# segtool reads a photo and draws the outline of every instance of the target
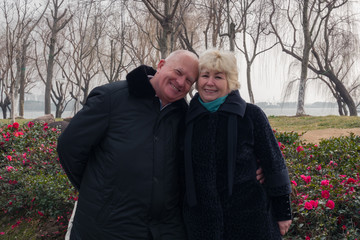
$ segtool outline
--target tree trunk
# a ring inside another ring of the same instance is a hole
[[[352,98],[344,85],[332,72],[328,71],[327,72],[323,74],[328,77],[335,85],[335,87],[337,91],[340,95],[347,107],[351,116],[357,116],[357,110],[356,105],[353,99]]]
[[[246,73],[247,77],[248,94],[249,94],[250,101],[253,105],[255,102],[254,97],[252,89],[251,76],[251,64],[249,63],[247,63]]]
[[[24,43],[23,41],[22,49],[20,74],[20,79],[19,98],[19,116],[22,118],[24,118],[24,110],[25,92],[25,85],[26,81],[25,76],[26,66],[26,62],[27,50],[28,46],[27,39],[25,39]]]
[[[51,100],[52,80],[53,76],[54,58],[55,51],[56,37],[56,31],[57,31],[56,27],[52,29],[52,35],[50,40],[49,51],[48,63],[47,70],[46,82],[45,91],[45,114],[51,114]]]
[[[311,47],[311,37],[309,27],[308,10],[309,0],[304,0],[304,5],[302,14],[303,24],[304,45],[303,48],[303,57],[301,61],[301,72],[299,88],[298,96],[297,109],[296,116],[300,116],[305,115],[305,111],[304,107],[305,103],[305,97],[306,85],[309,59]]]

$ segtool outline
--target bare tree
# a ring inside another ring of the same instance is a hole
[[[5,34],[7,54],[7,70],[11,74],[5,74],[6,78],[6,85],[4,89],[11,103],[11,118],[14,123],[15,119],[16,111],[20,109],[20,117],[24,117],[24,104],[25,88],[28,83],[26,80],[27,52],[29,45],[29,36],[37,25],[44,14],[48,5],[48,1],[44,6],[34,4],[33,6],[27,1],[16,1],[9,4],[4,1],[2,7],[2,12],[4,13],[6,29]],[[42,12],[37,12],[42,8]],[[18,105],[19,101],[21,105]]]
[[[46,39],[45,44],[49,46],[49,51],[46,70],[45,93],[45,97],[44,101],[45,103],[45,107],[44,111],[46,115],[51,113],[51,95],[53,79],[54,63],[55,56],[58,54],[61,48],[56,49],[57,41],[57,36],[59,32],[66,26],[73,16],[71,14],[67,19],[66,16],[68,9],[65,9],[62,13],[58,12],[64,3],[64,0],[52,0],[51,18],[46,18],[47,24],[51,32],[50,39]],[[60,112],[61,110],[57,108],[56,113]],[[60,84],[57,84],[56,88],[59,89]]]
[[[159,36],[158,41],[158,45],[160,49],[161,54],[161,58],[166,58],[173,49],[175,42],[173,36],[176,27],[176,23],[174,22],[175,16],[177,12],[179,4],[187,4],[186,1],[174,0],[157,0],[159,1],[141,0],[145,5],[154,18],[158,21],[161,26],[161,33],[157,36]]]
[[[269,27],[269,21],[270,13],[268,10],[270,6],[268,1],[264,0],[257,1],[253,0],[242,0],[237,3],[241,6],[235,6],[238,13],[237,15],[241,16],[241,29],[242,40],[240,45],[236,44],[236,46],[244,55],[246,63],[246,69],[247,85],[249,97],[251,103],[255,103],[255,100],[252,88],[251,69],[256,57],[265,52],[273,48],[277,43],[276,41],[269,43],[264,39],[269,38],[271,25]]]
[[[157,30],[159,25],[157,21],[146,8],[143,7],[143,4],[139,4],[134,1],[131,5],[129,2],[125,5],[127,9],[127,12],[130,16],[131,20],[133,23],[132,29],[128,31],[125,36],[126,40],[125,41],[127,54],[131,59],[134,65],[146,64],[156,68],[158,62],[161,57],[160,49],[158,45],[158,32]],[[132,9],[137,9],[137,11],[132,11]]]
[[[186,11],[180,10],[181,14],[179,20],[182,25],[180,31],[179,40],[182,48],[187,49],[195,53],[205,47],[205,49],[212,48],[221,48],[224,43],[223,38],[219,38],[219,34],[222,26],[224,22],[224,16],[223,18],[224,9],[222,6],[223,0],[203,0],[201,1],[194,1],[188,6]]]
[[[51,100],[55,106],[55,117],[60,119],[62,114],[65,110],[65,108],[71,99],[69,95],[69,88],[70,82],[64,80],[64,78],[59,70],[58,63],[62,58],[61,54],[58,52],[53,56],[54,64],[52,72]],[[51,35],[51,31],[48,30],[47,26],[43,26],[44,29],[39,29],[38,35],[36,36],[38,39],[41,38],[40,44],[35,43],[34,54],[34,60],[36,65],[38,77],[39,77],[44,85],[46,85],[46,80],[48,75],[47,71],[49,64],[49,51],[47,43],[49,42],[49,38]],[[63,48],[60,45],[59,50]],[[61,40],[56,42],[60,42],[62,39]]]
[[[7,64],[7,59],[3,58],[0,58],[0,107],[2,111],[3,116],[3,120],[7,118],[7,110],[10,110],[10,105],[11,103],[9,98],[7,94],[6,95],[7,89],[6,78],[7,78],[6,74],[8,73]],[[0,50],[1,52],[0,56],[6,56],[6,54],[4,54],[5,50],[2,45]]]
[[[125,16],[126,16],[124,1],[117,1],[118,5],[112,4],[110,8],[107,9],[110,11],[104,12],[103,10],[103,22],[105,23],[103,27],[102,35],[99,39],[100,44],[97,44],[97,57],[101,68],[101,72],[109,83],[121,80],[122,73],[127,73],[128,69],[133,63],[132,59],[126,53],[126,33],[132,31],[129,25],[130,25],[126,20]]]
[[[10,110],[10,108],[11,102],[9,96],[9,92],[8,85],[9,79],[10,66],[8,61],[10,56],[8,56],[8,46],[9,46],[7,38],[8,34],[1,34],[0,49],[0,107],[2,111],[3,117],[5,120],[7,117],[7,110],[11,111]]]
[[[225,9],[226,14],[227,32],[219,34],[223,37],[225,36],[228,37],[229,41],[229,50],[233,52],[235,51],[235,45],[236,29],[236,25],[231,15],[232,9],[231,7],[230,9],[230,0],[226,0],[226,11]],[[220,7],[222,7],[221,5]]]
[[[345,18],[337,16],[336,10],[351,2],[345,0],[323,1],[318,0],[308,1],[298,1],[299,4],[294,5],[292,1],[288,1],[287,7],[283,10],[281,2],[276,2],[275,0],[271,0],[273,11],[271,15],[271,24],[283,51],[296,59],[317,75],[325,77],[329,82],[328,86],[333,86],[333,90],[335,91],[339,101],[344,103],[352,116],[357,116],[356,105],[345,85],[345,76],[347,71],[341,63],[333,56],[340,56],[343,51],[345,46],[348,50],[351,45],[343,46],[339,45],[341,39],[337,31],[337,26],[344,22]],[[299,94],[298,115],[304,114],[301,108],[303,105],[305,83],[307,76],[307,69],[302,68],[301,79],[301,89]],[[304,41],[300,41],[298,34],[299,28],[299,22],[296,22],[296,16],[299,16],[300,12],[303,17],[308,16],[301,22],[304,36]],[[285,15],[290,27],[286,29],[286,22],[283,17],[279,27],[279,18],[277,18],[282,12]],[[280,29],[284,30],[281,33]],[[352,16],[348,16],[347,19]]]
[[[25,88],[26,83],[25,72],[28,55],[27,54],[28,47],[30,43],[29,40],[30,35],[33,31],[36,26],[37,26],[44,15],[47,8],[49,4],[49,1],[47,1],[45,6],[44,6],[42,11],[36,20],[31,18],[21,23],[21,29],[22,27],[21,33],[19,33],[21,37],[20,44],[20,49],[21,49],[17,58],[17,68],[19,73],[20,71],[19,78],[19,84],[20,86],[19,91],[20,95],[19,104],[19,116],[23,118],[24,116],[24,110]],[[24,12],[24,19],[26,14],[26,13],[29,9],[25,1]]]
[[[101,4],[94,1],[79,3],[77,7],[72,10],[74,15],[72,20],[67,26],[67,30],[64,34],[65,41],[68,45],[61,50],[66,60],[58,63],[62,70],[62,74],[66,80],[71,82],[70,93],[75,102],[74,107],[74,113],[76,113],[85,102],[91,89],[91,84],[95,77],[100,72],[100,67],[97,61],[97,54],[96,52],[103,23],[99,17],[102,11]]]

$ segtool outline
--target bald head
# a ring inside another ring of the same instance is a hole
[[[153,78],[150,81],[157,95],[160,99],[164,105],[178,100],[185,97],[194,82],[197,80],[199,72],[198,69],[198,57],[193,53],[189,51],[185,50],[177,50],[173,52],[165,59],[160,60],[157,67],[157,72]]]
[[[166,61],[171,61],[179,57],[186,56],[190,58],[194,61],[198,62],[199,60],[197,55],[190,51],[186,50],[176,50],[172,52],[171,52],[165,60]]]

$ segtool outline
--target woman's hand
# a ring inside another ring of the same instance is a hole
[[[292,222],[292,220],[288,220],[284,221],[278,221],[278,223],[281,235],[285,235],[287,233]]]
[[[265,179],[262,168],[260,166],[256,171],[256,179],[262,184],[264,183]]]

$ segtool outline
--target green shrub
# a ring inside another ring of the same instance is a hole
[[[49,128],[47,123],[30,123],[20,126],[16,123],[0,127],[0,206],[1,210],[5,215],[10,216],[18,223],[13,225],[11,229],[17,228],[20,222],[28,220],[41,218],[44,223],[50,220],[56,220],[62,230],[58,235],[64,235],[69,215],[72,210],[74,199],[76,199],[76,192],[68,180],[59,162],[56,150],[57,140],[60,133],[58,129]],[[4,230],[0,229],[0,233],[6,234]],[[24,219],[18,221],[15,219]]]
[[[340,137],[322,141],[317,145],[304,143],[299,140],[282,148],[289,170],[293,191],[292,195],[293,223],[285,239],[356,239],[360,234],[360,196],[358,192],[360,191],[360,137],[352,135],[347,137]]]
[[[298,133],[293,131],[289,132],[281,132],[274,130],[273,129],[274,134],[278,141],[282,143],[283,144],[287,145],[292,144],[295,142],[301,141],[300,140],[300,136],[302,135]]]

